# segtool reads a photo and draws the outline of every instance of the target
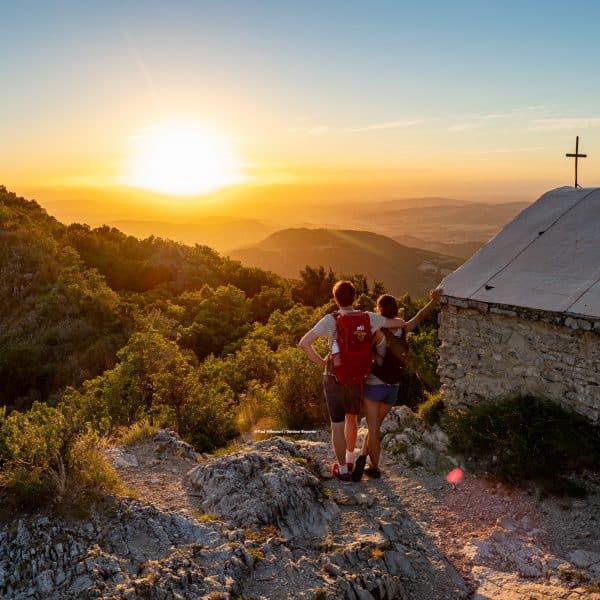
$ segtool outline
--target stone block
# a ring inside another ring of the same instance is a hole
[[[487,303],[473,300],[469,300],[468,302],[468,306],[482,313],[487,313],[489,309],[489,304]]]
[[[566,317],[564,323],[565,326],[573,329],[577,329],[579,328],[578,321],[576,318],[570,317]]]
[[[469,304],[468,300],[451,297],[448,297],[448,303],[449,305],[458,307],[463,308],[468,308]]]
[[[493,306],[489,308],[489,312],[500,315],[511,317],[516,317],[518,313],[514,310],[501,308]]]

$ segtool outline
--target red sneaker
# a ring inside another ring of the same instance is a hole
[[[350,482],[352,481],[350,473],[341,474],[339,471],[339,464],[335,463],[332,468],[332,472],[333,476],[343,482]]]

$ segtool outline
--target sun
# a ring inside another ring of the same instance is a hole
[[[192,122],[168,122],[152,126],[132,138],[133,147],[123,180],[126,185],[171,195],[188,196],[206,193],[244,180],[239,162],[231,150],[225,138],[210,130]]]

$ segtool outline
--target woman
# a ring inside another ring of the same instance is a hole
[[[362,477],[364,471],[370,476],[377,478],[381,476],[381,472],[379,468],[380,450],[380,426],[390,409],[396,404],[399,390],[399,383],[392,384],[386,383],[371,373],[366,379],[364,389],[364,403],[368,432],[364,439],[361,454],[357,459],[352,474],[352,479],[358,482]],[[430,314],[437,303],[442,293],[442,289],[438,289],[430,291],[430,302],[411,319],[405,323],[403,328],[394,330],[394,335],[400,338],[404,334],[412,331]],[[398,314],[398,305],[396,299],[387,293],[378,298],[376,308],[378,313],[387,318],[395,318]],[[374,353],[377,364],[382,365],[387,349],[387,340],[382,331],[378,329],[374,336]],[[365,471],[367,454],[370,458],[370,464]]]

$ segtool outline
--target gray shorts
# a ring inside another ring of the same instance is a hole
[[[343,385],[339,384],[337,380],[333,374],[324,373],[323,380],[324,393],[330,417],[331,423],[344,422],[346,414],[358,415],[360,411],[362,396],[361,384]]]

